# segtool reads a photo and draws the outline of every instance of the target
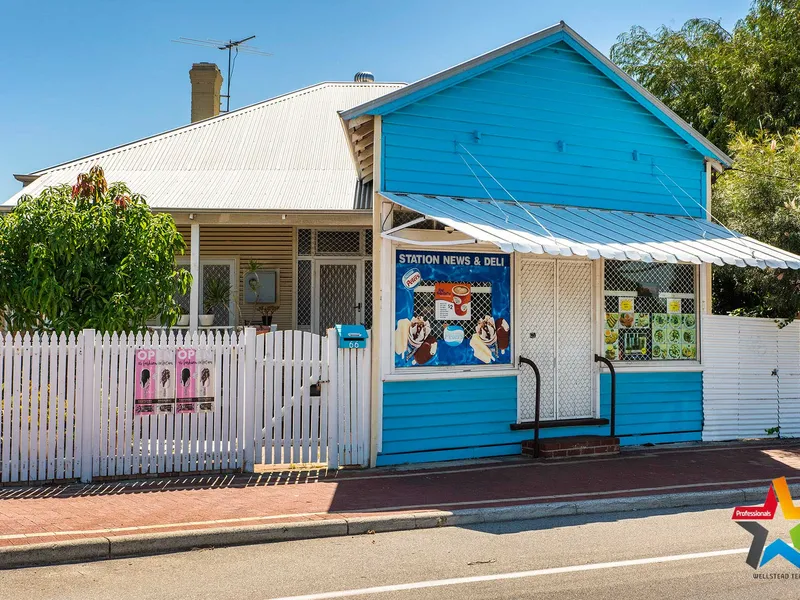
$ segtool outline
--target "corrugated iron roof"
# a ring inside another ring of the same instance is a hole
[[[493,243],[503,251],[542,254],[650,262],[688,263],[800,269],[800,257],[729,230],[708,220],[631,212],[477,199],[380,192],[389,200],[461,232],[480,242]]]
[[[338,112],[400,88],[405,84],[332,82],[319,84],[249,106],[235,111],[33,173],[39,177],[3,204],[15,204],[23,194],[36,195],[49,186],[74,183],[78,175],[97,163],[102,166],[109,182],[124,181],[134,192],[144,195],[153,208],[165,210],[304,210],[337,211],[365,207],[357,189],[358,179]]]

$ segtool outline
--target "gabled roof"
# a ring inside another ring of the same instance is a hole
[[[215,117],[32,173],[36,179],[3,204],[15,204],[23,194],[36,195],[49,186],[74,183],[78,175],[97,163],[102,166],[109,182],[123,181],[135,192],[144,195],[153,208],[163,210],[302,210],[331,211],[363,209],[363,194],[358,193],[359,182],[337,111],[368,101],[399,88],[405,84],[330,82],[311,86]]]
[[[420,80],[385,95],[339,113],[346,124],[367,115],[382,115],[390,113],[428,96],[523,56],[560,41],[566,43],[626,92],[705,157],[711,158],[727,166],[732,163],[732,159],[697,131],[579,35],[565,23],[561,22],[460,64]]]

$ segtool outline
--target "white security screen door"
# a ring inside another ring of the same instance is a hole
[[[317,295],[313,298],[314,308],[314,331],[321,333],[339,323],[364,323],[363,261],[359,260],[338,259],[322,260],[315,260],[315,276]]]
[[[546,259],[524,259],[520,260],[520,270],[518,279],[519,311],[518,319],[520,324],[518,345],[520,355],[536,362],[541,374],[541,419],[568,419],[594,416],[594,371],[592,349],[592,267],[590,262]],[[532,421],[535,417],[535,376],[532,369],[522,366],[518,380],[519,417],[521,421]]]

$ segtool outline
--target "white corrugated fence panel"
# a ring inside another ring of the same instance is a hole
[[[705,315],[702,321],[702,338],[704,418],[703,441],[712,441],[734,439],[775,437],[778,427],[782,438],[800,435],[800,324],[794,323],[780,329],[776,320]]]

